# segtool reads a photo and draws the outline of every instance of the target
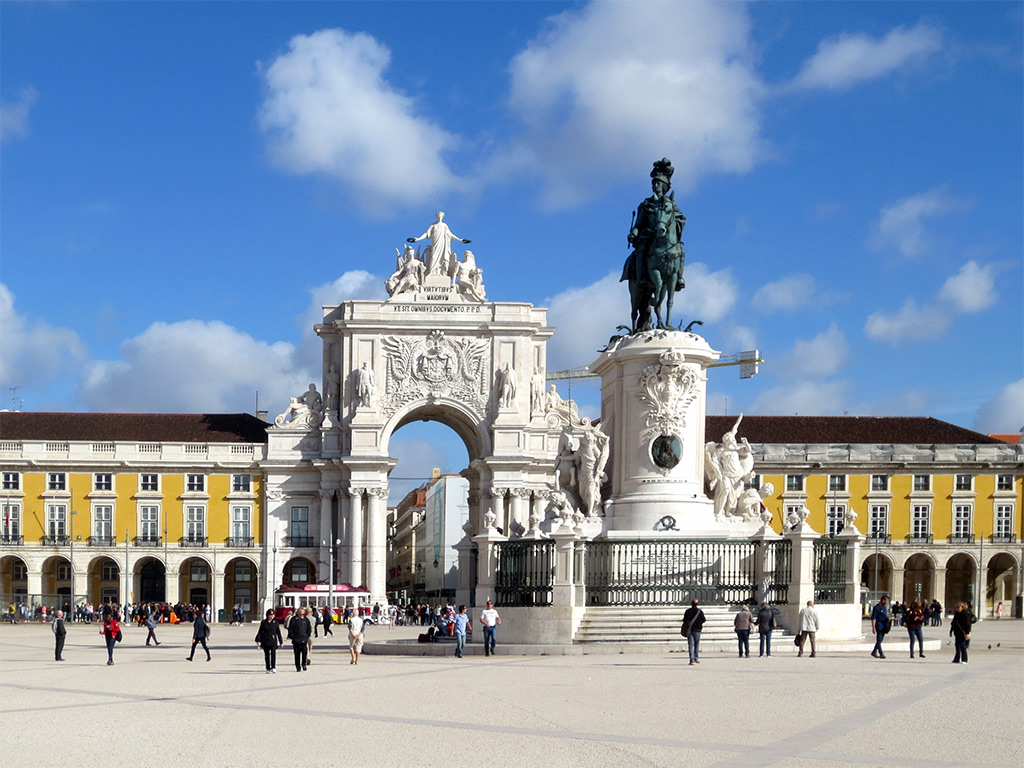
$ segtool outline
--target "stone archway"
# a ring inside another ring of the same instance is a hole
[[[946,566],[946,590],[943,603],[948,612],[954,612],[958,603],[963,602],[973,605],[975,601],[975,591],[977,587],[977,566],[975,560],[968,553],[957,553],[948,559]]]
[[[114,559],[108,556],[95,557],[89,564],[87,572],[87,600],[97,606],[114,603],[121,603],[121,567]]]
[[[996,554],[987,563],[987,581],[984,608],[986,615],[994,615],[995,607],[998,603],[1003,602],[1003,616],[1009,616],[1014,612],[1015,598],[1018,593],[1018,585],[1019,572],[1017,560],[1010,554],[1005,552]]]
[[[912,603],[916,601],[925,601],[929,603],[935,596],[935,564],[932,558],[924,553],[918,553],[909,557],[904,564],[903,594],[900,600],[905,603]]]
[[[258,563],[254,559],[240,555],[230,560],[224,568],[223,599],[224,610],[230,613],[236,605],[241,607],[246,619],[252,619],[259,606],[258,586],[260,579]]]
[[[154,556],[150,556],[141,559],[134,564],[134,584],[133,597],[135,603],[164,603],[166,599],[166,581],[167,575],[164,563]]]
[[[2,609],[6,611],[10,603],[17,603],[26,599],[28,595],[28,569],[27,564],[21,557],[11,555],[0,558],[0,595],[2,595]]]
[[[864,560],[861,570],[861,586],[867,591],[872,602],[877,601],[882,594],[891,594],[893,583],[893,562],[889,556],[884,554],[872,554]]]
[[[316,572],[314,564],[307,558],[303,557],[294,557],[285,563],[282,575],[282,584],[292,587],[299,587],[309,584],[316,583]]]
[[[211,605],[213,593],[213,566],[204,557],[192,556],[182,562],[179,568],[179,594],[182,602],[197,606]]]

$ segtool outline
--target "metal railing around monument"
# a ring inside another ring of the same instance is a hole
[[[759,596],[761,601],[773,605],[787,604],[789,586],[792,576],[792,541],[785,539],[759,543],[757,547],[763,547],[762,555],[764,564],[764,573],[763,594]]]
[[[814,552],[813,575],[815,602],[825,604],[846,602],[847,582],[847,540],[822,538],[814,541]]]
[[[555,543],[550,540],[508,541],[496,544],[495,605],[501,607],[540,607],[552,605],[555,562]]]
[[[590,541],[585,544],[584,579],[587,605],[681,605],[695,598],[708,605],[753,603],[758,595],[757,572],[758,543],[750,541],[639,540],[635,541]],[[773,568],[773,583],[788,573],[788,551],[779,546],[778,566]],[[777,583],[773,588],[777,595],[788,582],[786,577],[786,584]]]

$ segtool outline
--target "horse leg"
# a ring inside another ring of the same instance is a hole
[[[655,327],[662,330],[663,326],[661,318],[661,308],[663,288],[663,281],[660,272],[656,271],[652,271],[651,277],[653,290],[650,296],[650,305],[653,309],[657,323]]]

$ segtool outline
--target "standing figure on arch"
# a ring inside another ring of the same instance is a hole
[[[454,234],[443,220],[445,213],[439,210],[436,215],[436,222],[428,227],[424,233],[414,238],[407,238],[407,242],[414,243],[428,238],[430,242],[423,255],[426,266],[427,275],[437,275],[448,276],[452,264],[456,259],[455,255],[451,248],[451,244],[453,240],[468,244],[472,241],[461,238]]]
[[[631,325],[633,334],[652,328],[651,312],[653,309],[658,329],[671,329],[671,309],[675,292],[684,289],[683,270],[685,258],[681,237],[686,220],[674,201],[674,192],[669,192],[674,168],[667,158],[655,162],[651,171],[652,195],[639,204],[627,241],[633,250],[625,262],[620,281],[628,281],[631,300]],[[663,305],[665,309],[664,321],[661,312]]]

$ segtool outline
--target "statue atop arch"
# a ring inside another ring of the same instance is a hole
[[[397,251],[396,271],[385,281],[385,288],[391,298],[409,293],[413,299],[419,294],[430,293],[433,300],[453,300],[475,302],[486,302],[482,271],[477,265],[473,251],[466,250],[460,260],[452,248],[453,240],[467,245],[472,242],[469,238],[462,238],[455,234],[444,221],[444,211],[436,213],[436,220],[421,236],[408,238],[403,251]],[[429,241],[427,245],[414,251],[413,244],[424,240]]]

